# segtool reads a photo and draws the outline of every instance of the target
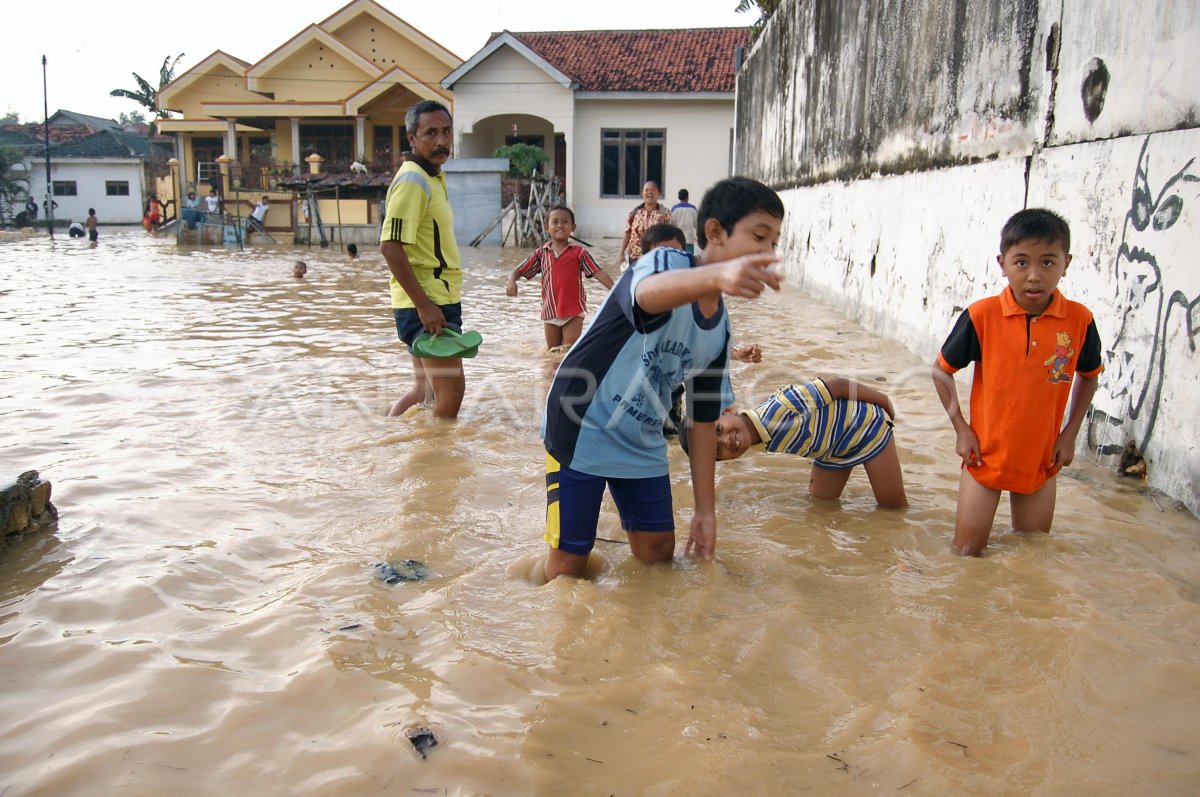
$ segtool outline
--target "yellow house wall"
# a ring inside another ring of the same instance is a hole
[[[348,200],[340,200],[341,212],[340,223],[338,213],[338,200],[332,199],[318,199],[318,208],[323,222],[327,225],[368,224],[369,204],[367,200],[358,199]]]
[[[206,118],[206,114],[201,105],[202,102],[259,102],[264,99],[261,95],[250,91],[245,86],[245,78],[234,74],[224,66],[218,65],[209,70],[211,73],[195,79],[177,93],[169,103],[169,109],[182,112],[185,118]]]
[[[371,76],[347,59],[319,42],[310,42],[258,80],[259,89],[264,92],[273,92],[276,101],[319,102],[339,101],[350,95],[372,80]]]
[[[336,37],[344,42],[385,71],[399,66],[424,82],[440,90],[438,83],[453,69],[389,27],[369,17],[361,16],[353,22],[337,31]]]

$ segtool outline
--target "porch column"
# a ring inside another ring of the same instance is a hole
[[[224,154],[236,161],[237,157],[236,124],[237,119],[226,119],[227,128]]]
[[[297,176],[300,174],[301,166],[300,154],[301,150],[300,147],[299,118],[295,117],[290,117],[291,151],[291,158],[293,174]]]
[[[175,157],[179,163],[179,172],[181,179],[181,187],[186,191],[189,171],[185,155],[184,136],[189,134],[181,133],[176,133],[174,139]]]
[[[366,161],[365,132],[365,116],[359,115],[355,117],[355,130],[356,152],[355,160]]]

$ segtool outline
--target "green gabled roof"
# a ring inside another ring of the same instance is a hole
[[[149,153],[150,144],[146,138],[122,132],[105,129],[97,132],[85,138],[51,147],[51,157],[98,158],[127,158],[144,156]]]

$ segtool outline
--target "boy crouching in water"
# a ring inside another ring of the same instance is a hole
[[[862,464],[878,504],[882,508],[905,508],[908,504],[893,433],[894,412],[889,397],[877,390],[843,378],[820,379],[801,385],[793,384],[781,389],[753,409],[738,412],[728,408],[715,424],[717,461],[736,459],[755,446],[762,446],[766,452],[791,454],[813,459],[809,485],[809,493],[815,498],[836,499],[841,496],[853,468]],[[685,452],[689,451],[686,435],[679,438]]]
[[[684,553],[711,559],[716,546],[715,485],[715,421],[732,400],[728,377],[730,326],[722,295],[756,298],[766,286],[778,291],[782,277],[770,270],[784,213],[782,202],[772,190],[753,180],[735,177],[718,182],[705,195],[698,214],[699,256],[665,246],[644,254],[618,279],[591,324],[564,359],[551,384],[541,431],[546,449],[547,511],[545,538],[550,547],[545,569],[547,581],[560,575],[583,576],[595,538],[602,497],[606,486],[616,505],[633,554],[643,562],[671,561],[674,551],[674,521],[666,441],[662,433],[674,387],[686,384],[692,416],[690,465],[696,507]]]
[[[1056,500],[1056,473],[1073,460],[1077,436],[1097,386],[1097,375],[1103,370],[1100,339],[1090,311],[1084,305],[1065,299],[1056,288],[1071,262],[1069,225],[1059,215],[1045,209],[1027,209],[1014,214],[1003,227],[997,260],[1009,285],[998,295],[974,302],[961,314],[933,366],[934,385],[956,431],[956,451],[962,461],[953,546],[960,554],[976,556],[987,546],[1001,491],[1009,491],[1012,528],[1025,532],[1051,530]],[[975,361],[969,423],[962,416],[953,373]],[[1064,427],[1063,420],[1069,398],[1071,412]]]

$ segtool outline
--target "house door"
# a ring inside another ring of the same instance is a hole
[[[554,171],[559,179],[560,188],[565,191],[567,182],[567,150],[566,146],[565,135],[560,133],[556,133],[555,137],[553,159],[554,157]]]

